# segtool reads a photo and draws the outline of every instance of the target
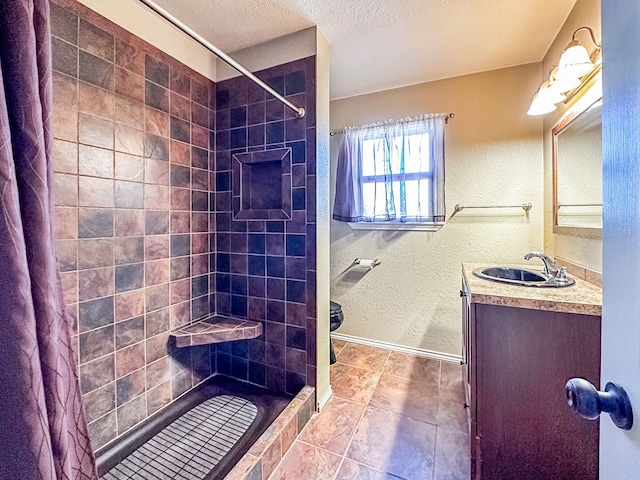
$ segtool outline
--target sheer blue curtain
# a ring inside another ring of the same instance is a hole
[[[339,152],[336,185],[336,194],[333,215],[334,220],[349,222],[422,222],[443,223],[445,219],[444,188],[444,127],[447,114],[425,114],[425,115],[348,128],[344,130]]]

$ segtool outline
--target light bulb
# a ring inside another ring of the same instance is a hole
[[[559,63],[556,75],[557,80],[564,80],[568,78],[579,78],[591,72],[594,68],[593,63],[586,48],[579,42],[574,40],[565,49],[562,54]]]
[[[566,76],[565,78],[559,79],[557,76],[558,67],[556,65],[551,71],[549,82],[549,88],[556,92],[563,93],[573,90],[578,87],[581,83],[580,78],[573,76]]]

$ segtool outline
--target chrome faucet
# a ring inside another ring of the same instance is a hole
[[[559,271],[554,260],[550,257],[544,253],[540,252],[529,252],[524,255],[524,260],[529,260],[534,257],[540,258],[544,264],[543,272],[550,278],[555,278]]]

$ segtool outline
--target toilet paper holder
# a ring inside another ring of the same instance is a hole
[[[351,265],[351,267],[356,266],[361,266],[364,268],[368,268],[372,269],[380,265],[381,264],[381,260],[377,259],[373,259],[373,260],[366,259],[356,258]]]

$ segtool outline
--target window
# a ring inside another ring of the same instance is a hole
[[[396,228],[402,224],[427,224],[440,227],[444,221],[444,126],[446,115],[437,114],[408,119],[390,121],[380,124],[345,129],[338,160],[338,170],[333,218],[340,221],[386,225]]]

